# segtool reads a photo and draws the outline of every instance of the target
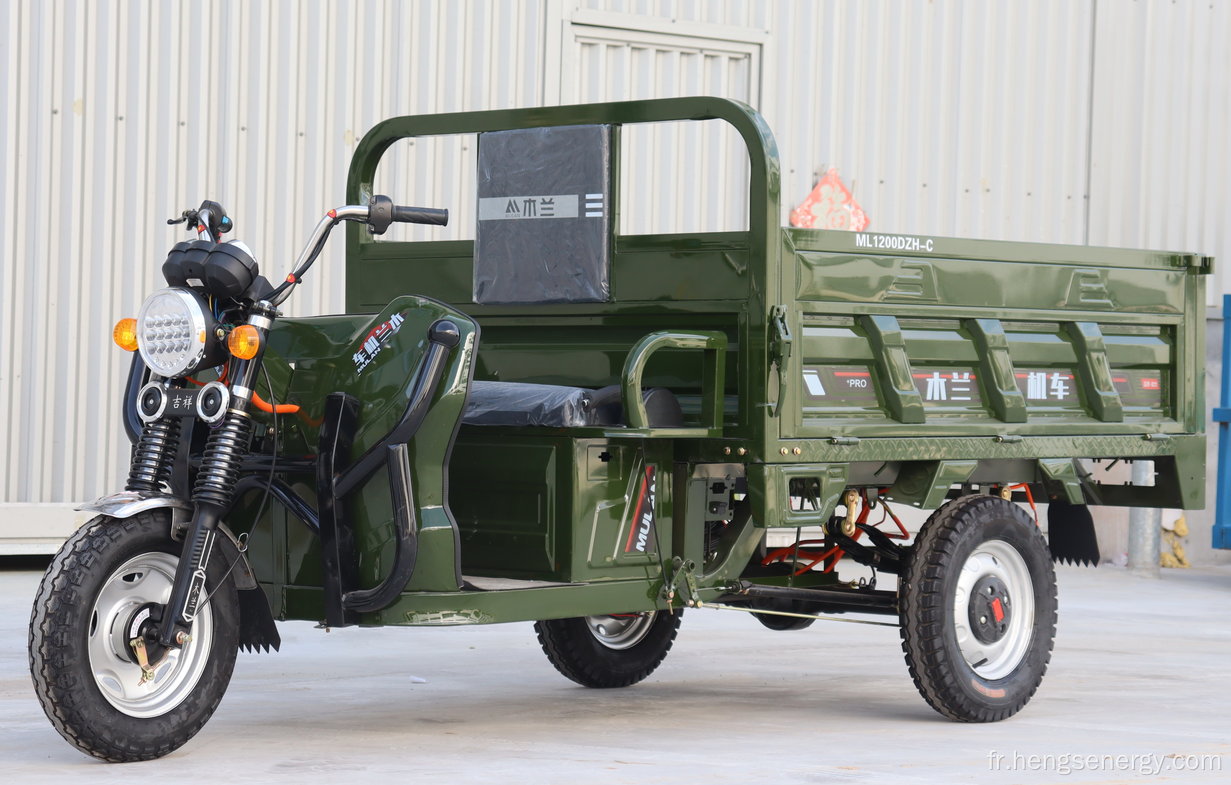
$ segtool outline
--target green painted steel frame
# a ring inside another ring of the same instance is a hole
[[[347,225],[347,310],[353,313],[379,306],[381,275],[393,265],[418,262],[459,295],[456,303],[487,329],[580,325],[627,330],[646,319],[670,318],[671,333],[689,332],[679,320],[697,319],[700,333],[717,314],[734,326],[738,410],[717,439],[716,427],[657,445],[673,453],[678,481],[671,502],[672,548],[680,553],[698,547],[685,513],[705,515],[697,500],[687,495],[691,467],[704,463],[733,465],[747,474],[754,515],[725,535],[719,561],[698,577],[704,592],[715,592],[739,574],[766,526],[790,526],[829,514],[830,508],[803,515],[792,512],[787,494],[791,477],[819,477],[825,490],[821,507],[833,508],[843,485],[892,464],[904,483],[896,491],[917,506],[938,504],[948,483],[975,476],[982,461],[1015,467],[1021,479],[1049,482],[1071,498],[1080,490],[1070,457],[1152,458],[1171,469],[1163,487],[1106,489],[1104,503],[1193,507],[1203,504],[1204,411],[1201,376],[1204,356],[1203,277],[1212,268],[1207,257],[1159,252],[949,239],[941,257],[907,247],[885,252],[866,251],[856,234],[780,228],[779,164],[773,135],[761,116],[745,104],[712,97],[688,98],[394,118],[375,125],[357,145],[349,172],[347,201],[359,204],[369,197],[376,168],[384,152],[398,139],[563,125],[719,120],[729,123],[744,139],[750,162],[748,231],[705,235],[615,236],[614,259],[626,254],[649,275],[653,258],[686,260],[687,253],[718,253],[745,285],[746,298],[733,299],[726,293],[667,300],[640,282],[630,286],[631,296],[602,303],[483,307],[465,302],[465,262],[473,256],[473,242],[378,243],[357,225]],[[1078,303],[1092,302],[1091,310],[1044,304],[1022,307],[961,304],[860,301],[857,290],[830,297],[807,268],[807,254],[896,263],[918,282],[921,293],[936,295],[938,282],[932,261],[998,261],[1022,265],[1068,265]],[[845,318],[862,325],[879,359],[878,371],[894,385],[897,422],[855,426],[835,425],[823,439],[804,425],[801,385],[784,382],[801,379],[807,319]],[[369,624],[468,624],[651,609],[659,605],[658,577],[498,592],[407,591],[393,607],[364,619]],[[910,365],[899,320],[948,319],[962,323],[978,348],[977,368],[995,382],[988,404],[1000,421],[957,422],[938,435],[909,383]],[[1028,421],[1022,396],[1010,377],[1012,366],[1000,319],[1059,322],[1081,350],[1083,384],[1103,394],[1079,429]],[[1174,334],[1171,422],[1159,426],[1123,418],[1106,384],[1106,346],[1097,325],[1160,325]],[[1098,282],[1122,270],[1140,293],[1145,271],[1165,271],[1180,276],[1179,306],[1153,313],[1100,307]],[[315,618],[319,588],[286,585],[273,602],[284,618]],[[576,428],[557,435],[578,438],[666,437],[667,432]],[[796,351],[778,350],[785,367],[774,373],[772,316],[776,309],[785,316],[778,332],[795,336]],[[705,396],[703,424],[722,426],[722,401]]]
[[[727,338],[721,332],[709,331],[690,332],[680,331],[657,331],[646,336],[630,351],[623,370],[622,401],[631,436],[655,434],[664,438],[686,438],[695,436],[717,438],[722,436],[723,400]],[[669,348],[704,350],[703,385],[701,418],[702,426],[693,433],[681,434],[678,429],[651,429],[641,391],[645,367],[651,355],[658,349]]]

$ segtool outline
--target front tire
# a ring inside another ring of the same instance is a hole
[[[70,743],[87,754],[106,761],[127,762],[159,758],[182,746],[204,726],[219,704],[231,677],[238,649],[239,607],[234,582],[227,577],[225,560],[216,548],[207,568],[205,591],[208,596],[191,628],[191,642],[169,653],[152,682],[140,683],[141,669],[126,652],[125,626],[134,624],[135,615],[168,601],[182,545],[170,537],[170,518],[165,510],[155,510],[121,520],[100,516],[83,525],[63,546],[44,575],[32,611],[29,640],[30,669],[39,701],[56,730]]]
[[[1046,671],[1054,641],[1057,612],[1056,580],[1051,557],[1037,525],[1016,505],[988,494],[958,498],[934,512],[919,532],[900,582],[900,616],[903,650],[912,678],[927,703],[947,718],[968,722],[1000,721],[1020,711],[1034,695]]]
[[[677,634],[683,611],[677,608],[671,613],[662,611],[537,621],[534,627],[544,651],[559,672],[576,683],[593,688],[613,688],[630,686],[648,677],[661,663],[669,651]]]

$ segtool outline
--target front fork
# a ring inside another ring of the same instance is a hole
[[[247,451],[253,424],[249,413],[268,335],[277,312],[271,304],[263,301],[253,308],[248,323],[256,328],[260,337],[257,354],[249,360],[231,359],[230,405],[222,424],[210,434],[193,490],[194,514],[188,527],[183,555],[178,564],[170,600],[164,612],[159,631],[159,643],[165,646],[183,646],[199,610],[205,585],[207,567],[215,541],[217,527],[231,504],[242,461]]]

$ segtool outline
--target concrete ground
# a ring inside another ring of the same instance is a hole
[[[427,782],[453,783],[940,782],[1117,782],[1155,778],[1171,782],[1227,782],[1231,764],[1231,567],[1165,571],[1159,582],[1134,578],[1121,568],[1059,568],[1060,626],[1050,671],[1033,701],[1014,719],[991,725],[963,725],[944,720],[923,703],[906,673],[896,629],[824,622],[803,631],[776,634],[740,612],[688,611],[674,649],[652,678],[629,689],[592,692],[560,677],[542,654],[530,624],[444,629],[345,629],[326,634],[306,623],[282,624],[283,652],[271,655],[240,654],[229,692],[209,725],[185,747],[159,762],[105,765],[76,752],[53,731],[32,693],[26,651],[29,606],[40,575],[35,571],[0,570],[0,768],[5,782],[108,782],[136,776],[158,782]]]

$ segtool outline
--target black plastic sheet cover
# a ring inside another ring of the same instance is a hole
[[[611,130],[610,125],[582,125],[490,132],[480,134],[478,158],[478,222],[474,249],[473,300],[479,304],[521,304],[609,301],[610,258]]]
[[[476,381],[471,384],[469,400],[463,420],[463,424],[478,425],[571,427],[583,427],[591,424],[591,391],[573,387],[549,385],[484,381]]]

